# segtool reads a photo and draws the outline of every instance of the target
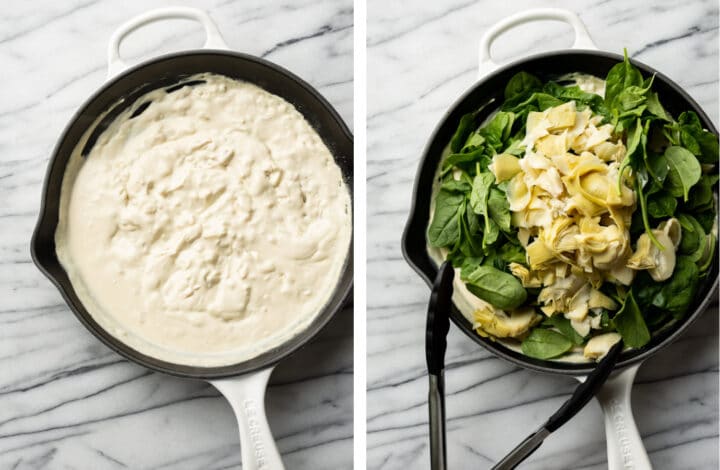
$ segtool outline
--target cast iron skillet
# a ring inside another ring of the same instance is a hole
[[[193,86],[183,81],[187,76],[203,72],[212,72],[252,83],[291,102],[306,118],[328,146],[341,170],[348,188],[352,193],[353,175],[353,137],[340,116],[324,98],[308,84],[288,71],[274,64],[256,57],[221,49],[227,49],[212,21],[203,11],[186,8],[171,8],[151,11],[132,20],[120,27],[110,42],[110,79],[80,107],[64,131],[53,153],[46,175],[39,218],[31,243],[31,252],[34,262],[59,290],[68,305],[85,327],[106,345],[129,360],[157,371],[182,377],[208,379],[221,379],[261,371],[241,379],[213,382],[230,400],[237,413],[255,416],[256,423],[247,422],[248,434],[258,431],[257,415],[261,412],[264,419],[262,396],[272,366],[310,341],[343,306],[350,294],[353,282],[353,261],[350,247],[337,285],[328,303],[307,328],[281,345],[247,361],[220,367],[200,367],[171,363],[145,355],[126,345],[99,326],[82,304],[56,255],[54,237],[58,222],[60,194],[65,168],[76,144],[101,113],[110,110],[107,117],[98,124],[83,153],[87,153],[95,140],[114,117],[135,103],[137,98],[153,89],[164,88],[169,92],[181,86]],[[124,35],[146,23],[165,18],[185,18],[200,21],[205,27],[208,38],[206,45],[217,50],[196,50],[165,55],[113,75],[124,67],[117,54],[119,43]],[[273,456],[274,442],[265,442],[262,447],[243,439],[243,418],[239,415],[244,468],[262,467],[261,461],[273,463],[270,468],[281,468],[281,462]],[[242,394],[245,387],[250,395],[260,395],[253,414],[236,404],[233,394]]]
[[[502,103],[505,86],[512,76],[521,71],[532,73],[544,81],[570,72],[579,72],[605,77],[610,68],[624,58],[619,55],[590,49],[596,49],[583,25],[575,14],[564,10],[543,9],[524,12],[500,23],[487,32],[481,43],[481,78],[451,106],[435,129],[424,150],[414,185],[413,203],[403,235],[402,248],[405,259],[431,288],[439,268],[427,253],[426,233],[429,222],[432,187],[442,154],[463,115],[483,107],[479,117],[480,122],[497,110]],[[576,35],[575,47],[579,45],[589,50],[566,50],[535,55],[498,68],[489,59],[489,44],[502,32],[519,24],[537,20],[555,20],[566,21],[574,27]],[[657,335],[643,348],[623,353],[616,366],[618,370],[639,363],[668,345],[682,334],[705,310],[717,289],[718,279],[718,264],[715,260],[706,279],[699,288],[699,293],[689,313],[671,328]],[[453,306],[451,319],[466,335],[495,355],[521,367],[541,372],[574,376],[585,376],[593,370],[594,364],[576,364],[534,359],[512,350],[499,343],[480,336],[473,330],[469,321]],[[632,60],[645,76],[655,74],[654,88],[658,93],[665,108],[676,117],[681,111],[694,110],[705,128],[717,135],[717,130],[704,111],[685,91],[666,76],[651,67]],[[482,65],[489,63],[495,69],[483,77]]]

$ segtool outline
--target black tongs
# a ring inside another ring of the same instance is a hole
[[[428,398],[429,408],[431,470],[446,470],[446,442],[444,388],[444,361],[447,343],[447,336],[449,329],[449,315],[452,304],[452,299],[454,271],[452,265],[448,262],[444,262],[441,266],[435,279],[428,307],[426,331],[426,358],[429,380],[429,394]]]
[[[435,279],[428,307],[426,335],[426,356],[429,378],[429,413],[431,470],[447,470],[444,390],[444,360],[447,344],[446,338],[449,330],[449,317],[452,306],[452,298],[454,270],[448,261],[441,265]],[[536,431],[524,440],[492,468],[496,470],[507,470],[514,469],[540,446],[546,437],[559,428],[574,416],[594,397],[611,373],[623,349],[622,340],[610,349],[608,353],[588,376],[576,389],[571,397]]]

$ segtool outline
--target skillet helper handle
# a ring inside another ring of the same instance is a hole
[[[569,10],[553,8],[540,8],[523,11],[505,18],[488,29],[481,39],[479,47],[479,71],[478,78],[481,79],[500,67],[499,63],[494,62],[491,56],[491,45],[500,35],[509,30],[521,25],[538,21],[561,21],[569,24],[574,30],[575,38],[572,47],[574,49],[585,49],[594,50],[598,49],[592,40],[586,27],[578,15]]]
[[[170,19],[184,19],[197,21],[204,27],[206,38],[203,48],[210,49],[220,49],[225,50],[229,49],[221,35],[215,23],[205,11],[199,9],[187,7],[166,7],[148,11],[133,18],[120,25],[111,36],[108,48],[108,78],[115,76],[130,66],[120,58],[120,44],[127,35],[145,25],[155,22]]]
[[[269,427],[266,416],[264,402],[266,387],[273,368],[269,368],[234,378],[214,380],[210,381],[225,397],[229,401],[237,419],[240,438],[242,470],[283,470],[284,466]]]
[[[596,396],[603,410],[606,433],[608,460],[608,470],[652,470],[651,464],[633,417],[631,405],[631,390],[639,365],[629,367],[607,381]]]

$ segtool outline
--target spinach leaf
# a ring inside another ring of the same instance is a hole
[[[682,195],[687,202],[690,188],[696,184],[700,179],[701,173],[701,168],[699,162],[691,152],[684,148],[679,146],[669,146],[666,150],[664,155],[669,165],[668,179],[672,189],[671,194],[677,197],[678,192],[678,188],[682,188]]]
[[[639,271],[635,277],[632,284],[634,299],[642,312],[649,312],[653,307],[653,300],[661,288],[661,284],[654,281],[647,271]],[[652,315],[647,315],[648,317],[652,317]]]
[[[714,233],[711,233],[706,237],[707,251],[704,261],[701,258],[701,262],[698,266],[700,274],[704,276],[707,270],[711,267],[712,263],[715,259],[715,253],[717,241],[716,237]]]
[[[618,174],[618,193],[620,193],[622,185],[623,177],[626,168],[629,167],[637,169],[639,165],[639,160],[636,156],[636,151],[640,145],[643,132],[643,127],[640,119],[636,119],[634,127],[633,125],[628,132],[626,156],[622,162]]]
[[[678,253],[683,255],[690,256],[703,249],[705,240],[705,233],[702,227],[696,219],[692,215],[686,214],[678,214],[678,220],[681,225],[682,234],[680,244],[678,248]]]
[[[473,180],[472,189],[470,196],[470,204],[476,214],[487,216],[488,215],[488,199],[490,192],[491,186],[495,179],[493,174],[488,172],[479,172]]]
[[[564,86],[554,82],[548,82],[543,88],[544,92],[565,102],[574,100],[580,109],[584,106],[588,106],[596,113],[604,116],[608,114],[603,98],[596,94],[582,91],[578,86]]]
[[[527,259],[525,249],[518,243],[513,243],[509,241],[499,248],[498,253],[501,259],[507,263],[515,262],[516,263],[523,264],[527,263]]]
[[[484,258],[481,256],[477,257],[469,257],[464,259],[461,265],[461,279],[465,279],[476,269],[482,264]]]
[[[536,93],[536,100],[538,107],[539,111],[543,111],[549,108],[558,106],[564,103],[564,101],[546,93]]]
[[[480,133],[485,139],[487,144],[497,152],[501,152],[505,142],[510,136],[515,117],[514,113],[510,112],[498,111],[486,126],[480,129]]]
[[[550,326],[555,328],[575,345],[580,345],[584,342],[584,338],[573,328],[570,321],[561,314],[556,314],[544,320],[543,325]]]
[[[487,155],[487,149],[480,147],[476,149],[462,153],[455,153],[451,154],[443,161],[442,168],[444,172],[455,166],[458,166],[463,164],[480,163],[481,167],[486,168],[491,162],[491,157]]]
[[[626,88],[633,87],[638,87],[642,86],[643,82],[642,76],[639,70],[628,61],[627,49],[624,52],[624,61],[612,67],[608,73],[606,80],[605,102],[608,107],[612,107],[616,99]]]
[[[471,190],[472,187],[471,184],[466,181],[458,180],[452,179],[454,178],[449,178],[441,184],[441,189],[451,192],[458,192],[463,194]]]
[[[472,210],[466,200],[464,200],[460,212],[466,216],[460,215],[460,239],[456,246],[465,257],[471,257],[482,256],[483,251],[482,244],[483,240],[479,232],[479,228],[480,224],[478,216]]]
[[[699,282],[699,270],[695,262],[685,256],[679,256],[676,261],[676,265],[672,277],[663,283],[662,287],[653,300],[653,305],[661,309],[669,311],[676,318],[680,318],[686,313],[694,298]]]
[[[471,151],[477,149],[485,143],[485,138],[477,131],[470,134],[462,148],[460,153]]]
[[[527,294],[519,280],[510,274],[490,266],[483,265],[478,267],[467,276],[464,280],[468,289],[472,293],[481,299],[500,309],[507,310],[511,310],[520,306],[526,301]]]
[[[491,217],[498,225],[501,230],[507,233],[511,232],[511,216],[508,199],[504,191],[501,190],[494,186],[490,191],[487,203],[488,210]]]
[[[485,253],[488,253],[490,246],[495,243],[498,239],[500,234],[500,229],[496,222],[489,216],[485,216],[485,225],[483,231],[483,238],[482,247]]]
[[[684,206],[685,208],[696,212],[700,212],[713,209],[714,207],[713,188],[718,180],[718,174],[713,175],[705,175],[701,176],[700,180],[691,190],[689,200]]]
[[[666,193],[656,193],[647,197],[647,210],[650,216],[657,219],[665,218],[673,216],[677,208],[677,199],[671,195]]]
[[[644,160],[647,170],[660,187],[663,183],[669,170],[667,162],[662,154],[650,153],[646,152]],[[647,142],[647,136],[642,136],[641,141]],[[644,148],[646,148],[645,144]]]
[[[710,233],[715,222],[717,217],[717,213],[713,205],[713,209],[698,213],[695,216],[705,232],[706,233]]]
[[[542,85],[539,79],[533,75],[522,71],[513,76],[506,85],[504,93],[505,99],[508,100],[527,93],[540,89]]]
[[[626,345],[635,348],[640,348],[649,342],[651,337],[644,319],[640,310],[633,296],[633,289],[626,297],[623,305],[612,320]]]
[[[664,248],[655,236],[650,225],[646,197],[643,191],[643,187],[647,179],[644,168],[637,172],[637,176],[635,182],[635,190],[637,194],[637,198],[640,203],[642,221],[645,232],[653,244],[660,250],[664,250]]]
[[[460,238],[460,217],[464,209],[463,204],[466,196],[441,189],[438,193],[435,202],[435,208],[432,222],[428,230],[428,239],[431,245],[437,247],[451,246],[458,242]]]
[[[646,97],[647,89],[636,86],[631,86],[624,89],[618,94],[613,102],[613,107],[622,113],[628,113],[633,112],[633,114],[639,113],[641,115],[646,108],[644,107],[638,111],[632,111],[637,109],[646,103],[647,98]]]
[[[691,152],[698,156],[701,162],[714,164],[718,162],[719,155],[718,144],[718,137],[710,132],[703,129],[699,118],[696,113],[692,111],[680,113],[677,125],[674,127],[679,130],[680,140]]]
[[[460,152],[470,134],[471,134],[475,127],[475,113],[468,113],[461,118],[457,129],[451,139],[450,144],[451,151],[454,153]]]
[[[521,349],[524,354],[531,357],[539,359],[549,359],[560,356],[573,348],[573,342],[560,333],[549,329],[535,328],[531,332],[527,338],[521,344]]]
[[[659,100],[658,94],[655,92],[649,92],[647,95],[647,99],[646,103],[648,111],[653,115],[664,121],[671,122],[672,118],[667,112],[662,105]]]
[[[562,100],[547,93],[539,92],[533,92],[530,96],[524,95],[518,95],[514,98],[506,101],[501,108],[504,111],[512,112],[524,119],[530,111],[543,111],[546,109],[563,104]]]

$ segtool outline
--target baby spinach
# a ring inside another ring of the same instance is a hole
[[[488,209],[487,204],[491,186],[495,179],[493,174],[488,172],[478,172],[473,180],[472,189],[470,196],[470,203],[475,213],[479,215],[488,216]]]
[[[441,189],[438,193],[435,202],[435,208],[432,222],[428,230],[428,240],[432,246],[443,247],[453,245],[459,241],[460,235],[460,223],[459,218],[465,197],[466,196]]]
[[[715,223],[717,218],[717,214],[714,207],[709,210],[703,211],[705,212],[696,213],[695,217],[702,227],[706,234],[711,232],[712,228]]]
[[[521,349],[524,354],[531,357],[544,360],[554,358],[560,356],[573,348],[573,342],[563,335],[553,330],[540,328],[535,328],[530,333],[526,339],[521,344]]]
[[[511,216],[508,199],[505,192],[496,187],[491,187],[487,202],[487,206],[490,217],[495,221],[501,230],[507,233],[512,232],[511,223]]]
[[[691,152],[685,148],[678,146],[671,146],[666,149],[664,156],[669,166],[668,179],[670,183],[671,193],[675,196],[682,195],[687,202],[690,188],[696,184],[700,179],[701,173],[701,168],[699,162]],[[680,195],[678,188],[682,189]]]
[[[620,166],[618,180],[618,194],[620,192],[623,181],[623,176],[626,169],[631,168],[637,169],[639,165],[640,159],[637,157],[638,153],[636,152],[640,144],[643,133],[643,127],[640,119],[636,119],[634,127],[633,125],[628,133],[626,148],[626,155]]]
[[[639,348],[648,343],[651,337],[644,319],[640,310],[634,298],[632,289],[626,297],[621,308],[612,320],[626,345],[635,348]]]
[[[498,251],[498,254],[501,259],[507,263],[515,263],[524,264],[527,262],[525,249],[518,243],[511,240],[508,242],[501,246]]]
[[[461,193],[465,193],[471,190],[472,185],[466,181],[456,180],[451,177],[443,182],[441,185],[441,189],[451,192]]]
[[[694,299],[696,290],[699,282],[699,269],[695,262],[688,257],[684,256],[678,256],[676,262],[676,266],[671,278],[664,282],[655,296],[653,300],[653,305],[658,308],[669,312],[676,318],[681,318],[686,312]]]
[[[542,325],[550,326],[555,328],[575,345],[583,345],[584,339],[572,326],[571,322],[561,314],[556,314],[544,320]]]
[[[519,280],[512,275],[491,266],[481,265],[468,274],[463,280],[466,282],[466,286],[473,294],[497,308],[505,310],[511,310],[520,306],[526,301],[527,294]]]
[[[684,206],[687,209],[697,212],[702,212],[708,210],[712,210],[714,205],[713,192],[713,188],[716,184],[718,180],[718,174],[713,175],[703,175],[695,186],[691,189],[689,199]]]
[[[679,133],[681,142],[694,154],[699,158],[702,163],[716,164],[719,158],[718,141],[718,137],[710,132],[703,129],[699,117],[692,111],[688,111],[680,114],[675,128]]]
[[[504,96],[506,100],[509,100],[527,93],[541,88],[542,84],[538,78],[533,75],[523,71],[521,71],[513,76],[509,81],[505,87]]]
[[[626,88],[633,87],[640,87],[643,83],[642,75],[639,70],[630,63],[627,54],[627,49],[624,52],[624,61],[613,66],[608,73],[606,78],[605,101],[609,107],[614,107],[614,103],[616,99]]]
[[[647,197],[647,210],[650,216],[656,219],[668,218],[673,216],[677,208],[677,199],[668,193],[659,192]]]
[[[646,101],[647,109],[651,114],[664,121],[671,122],[672,118],[664,108],[659,100],[658,94],[655,92],[649,92]]]
[[[488,124],[479,130],[479,132],[484,138],[489,146],[496,152],[500,152],[503,148],[505,142],[510,136],[515,117],[514,113],[499,111],[495,115]]]
[[[464,114],[460,120],[460,122],[454,134],[451,139],[450,146],[452,153],[459,153],[466,141],[468,137],[473,131],[475,127],[475,113]]]
[[[681,225],[682,234],[680,244],[678,248],[678,253],[692,257],[696,253],[700,251],[701,252],[704,247],[705,237],[705,233],[702,227],[696,219],[692,215],[686,214],[679,214],[677,218]]]
[[[482,167],[487,167],[491,161],[491,157],[487,155],[487,149],[481,147],[467,152],[450,154],[444,161],[442,167],[444,173],[450,170],[455,166],[462,166],[465,164],[474,164],[479,163]]]

